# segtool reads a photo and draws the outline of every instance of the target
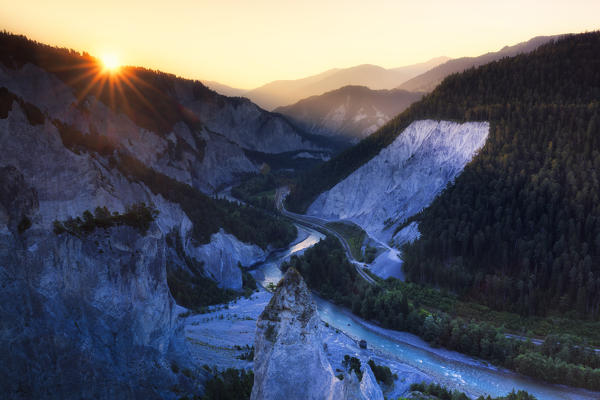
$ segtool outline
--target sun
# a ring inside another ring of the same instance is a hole
[[[109,72],[114,72],[118,70],[120,66],[119,60],[115,53],[108,53],[101,56],[101,60],[105,70]]]

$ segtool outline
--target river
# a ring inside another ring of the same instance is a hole
[[[524,390],[534,395],[540,400],[577,400],[600,399],[600,394],[570,387],[546,384],[507,370],[488,365],[482,361],[454,352],[432,347],[414,335],[380,328],[351,314],[347,309],[335,305],[317,296],[313,296],[322,320],[351,337],[357,339],[365,339],[368,343],[369,347],[381,355],[411,366],[430,376],[433,380],[446,386],[460,390],[472,396],[489,395],[494,397],[506,395],[512,390]],[[265,287],[271,283],[276,284],[282,276],[279,267],[283,260],[294,254],[300,254],[324,237],[321,233],[305,227],[297,226],[302,238],[287,249],[271,254],[264,263],[256,266],[252,272],[259,283]]]

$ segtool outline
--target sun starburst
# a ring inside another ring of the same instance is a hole
[[[108,53],[101,56],[101,60],[104,67],[104,70],[113,73],[118,71],[120,67],[120,63],[117,55],[113,53]]]

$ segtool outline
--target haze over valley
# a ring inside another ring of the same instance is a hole
[[[600,55],[599,5],[581,0],[539,7],[535,2],[429,4],[313,2],[196,3],[86,4],[60,0],[51,7],[45,2],[4,2],[0,38],[0,352],[0,391],[6,399],[158,399],[247,400],[277,399],[583,400],[600,398]]]

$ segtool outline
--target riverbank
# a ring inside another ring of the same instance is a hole
[[[254,342],[257,318],[272,297],[271,293],[262,289],[257,293],[253,294],[250,298],[242,298],[228,304],[215,307],[208,313],[189,316],[184,320],[186,342],[194,360],[200,365],[214,366],[221,370],[228,368],[253,369],[253,361],[240,359],[247,353]],[[326,347],[327,358],[334,369],[343,370],[342,361],[345,355],[350,355],[356,357],[365,363],[372,359],[378,364],[388,366],[399,378],[392,387],[385,388],[385,393],[388,398],[395,398],[408,393],[411,384],[421,382],[432,382],[432,379],[418,369],[389,358],[374,349],[361,349],[356,340],[344,332],[330,325],[323,330],[323,341]]]
[[[330,326],[324,330],[324,341],[327,346],[327,356],[334,368],[341,368],[341,361],[345,354],[353,355],[363,362],[373,359],[377,364],[386,365],[399,376],[392,388],[388,388],[385,393],[388,398],[400,397],[407,392],[411,383],[423,381],[433,381],[464,392],[473,397],[481,395],[502,396],[514,389],[526,390],[541,400],[588,400],[600,398],[600,394],[563,386],[545,384],[459,353],[431,346],[412,334],[385,329],[355,316],[348,310],[315,296],[315,300],[322,320]],[[247,347],[253,344],[256,320],[272,296],[268,291],[261,289],[248,299],[242,298],[227,305],[212,307],[207,314],[187,317],[185,321],[186,340],[195,359],[200,363],[221,368],[251,368],[253,362],[236,358],[247,352]],[[309,229],[309,235],[302,241],[271,258],[251,272],[261,286],[268,287],[270,283],[277,283],[283,274],[279,269],[281,262],[294,254],[300,254],[320,240],[321,234]],[[368,349],[361,349],[356,342],[360,339],[365,339],[368,344]]]

